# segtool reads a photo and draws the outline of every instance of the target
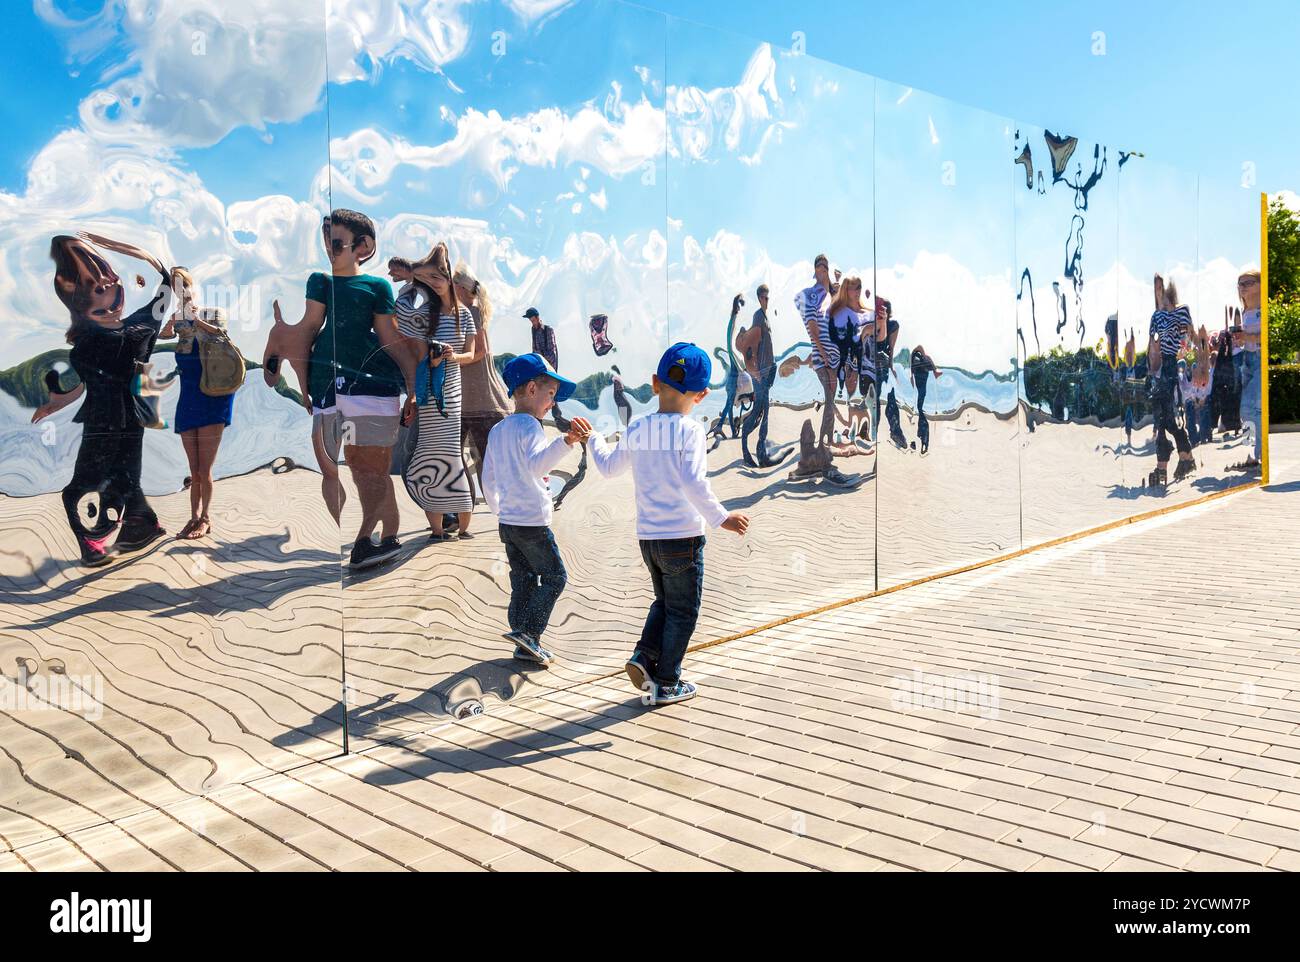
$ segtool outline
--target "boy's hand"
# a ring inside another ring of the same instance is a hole
[[[724,520],[720,526],[724,529],[735,533],[744,537],[749,525],[749,517],[740,511],[734,511],[729,513],[728,517]]]
[[[592,426],[587,419],[580,417],[576,417],[570,420],[570,428],[564,437],[567,444],[572,445],[576,443],[585,443],[592,432]]]

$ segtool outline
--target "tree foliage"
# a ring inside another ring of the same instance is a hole
[[[1300,214],[1286,208],[1280,199],[1274,199],[1269,205],[1268,226],[1268,265],[1270,298],[1286,303],[1300,302]]]

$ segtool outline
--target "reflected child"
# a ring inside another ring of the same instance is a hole
[[[548,442],[541,421],[557,403],[571,398],[577,385],[555,373],[540,355],[532,353],[512,359],[505,367],[504,378],[515,412],[498,423],[488,432],[482,482],[485,499],[498,520],[499,537],[504,544],[510,568],[511,598],[507,614],[510,630],[502,636],[516,644],[515,655],[548,666],[555,656],[540,644],[555,605],[566,584],[567,574],[550,526],[553,513],[552,499],[543,478],[569,454],[569,448],[586,440],[592,429],[586,418],[571,418],[567,433]]]

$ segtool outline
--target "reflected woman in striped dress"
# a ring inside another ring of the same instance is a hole
[[[414,348],[416,395],[408,397],[403,417],[418,416],[418,439],[404,475],[407,492],[427,514],[432,540],[451,540],[457,536],[444,531],[444,513],[458,514],[460,537],[468,536],[474,503],[462,456],[461,435],[462,394],[461,366],[478,362],[485,354],[483,339],[469,310],[458,302],[452,282],[452,272],[446,246],[439,243],[430,254],[412,266],[416,292],[398,300],[397,319],[400,331]]]

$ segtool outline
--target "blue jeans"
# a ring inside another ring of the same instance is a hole
[[[752,406],[742,425],[742,451],[748,452],[747,443],[751,433],[756,426],[758,430],[757,455],[760,461],[765,460],[770,410],[769,395],[770,388],[761,377],[753,379],[754,392]]]
[[[654,680],[661,685],[670,685],[679,681],[682,663],[697,621],[702,597],[704,570],[704,536],[694,538],[640,541],[642,557],[651,575],[655,596],[635,651],[643,656]]]
[[[547,627],[552,611],[567,582],[567,574],[550,527],[519,526],[500,523],[499,536],[505,547],[510,568],[511,598],[508,610],[508,622],[512,631],[523,632],[539,641]]]
[[[1243,425],[1250,423],[1253,429],[1253,453],[1256,460],[1260,459],[1262,447],[1262,378],[1260,367],[1260,352],[1244,350],[1233,359],[1237,367],[1241,389],[1240,415]]]

